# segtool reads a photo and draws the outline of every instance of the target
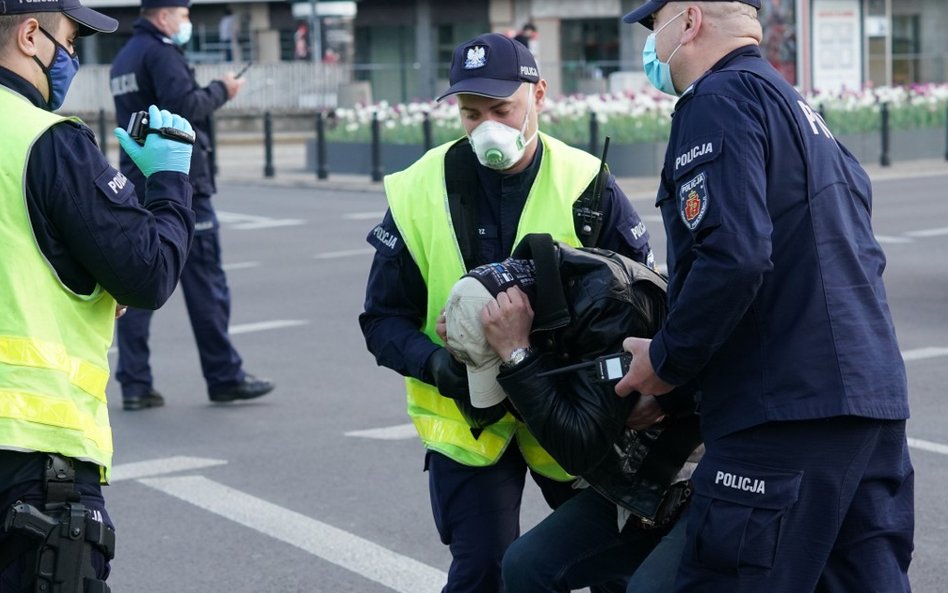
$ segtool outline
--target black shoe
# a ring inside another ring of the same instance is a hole
[[[252,375],[247,374],[242,381],[232,384],[213,388],[209,390],[209,397],[212,402],[228,402],[238,400],[245,400],[252,399],[263,396],[273,390],[275,386],[274,383],[266,379],[259,379]]]
[[[163,406],[165,402],[163,396],[153,388],[149,388],[148,392],[142,395],[123,398],[123,410],[139,410],[143,409]]]

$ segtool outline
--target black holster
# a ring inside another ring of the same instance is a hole
[[[47,462],[45,476],[46,503],[42,511],[32,505],[18,501],[7,510],[2,525],[3,532],[9,534],[4,549],[0,550],[0,567],[4,567],[19,556],[25,556],[27,560],[24,566],[25,574],[21,575],[22,591],[33,593],[109,593],[110,589],[104,581],[96,578],[91,557],[93,549],[99,550],[108,560],[114,558],[115,532],[97,518],[79,502],[80,497],[75,488],[75,472],[71,460],[51,453]]]

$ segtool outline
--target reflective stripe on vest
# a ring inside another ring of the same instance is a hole
[[[0,137],[4,138],[0,168],[0,233],[5,241],[0,256],[0,449],[52,452],[100,465],[104,481],[108,479],[113,449],[105,391],[109,376],[107,353],[112,341],[115,309],[115,300],[98,285],[91,295],[77,295],[64,285],[38,247],[29,217],[25,193],[25,170],[34,143],[49,127],[67,119],[37,108],[19,94],[0,86]]]
[[[435,330],[437,317],[443,308],[453,284],[466,272],[450,214],[444,177],[444,157],[454,141],[432,149],[408,169],[385,177],[385,189],[393,218],[427,286],[428,296],[426,318],[422,331],[437,344],[442,344]],[[551,478],[565,480],[571,478],[536,442],[523,425],[508,414],[475,439],[453,401],[440,395],[435,388],[410,377],[407,381],[408,412],[425,446],[466,465],[484,466],[496,463],[515,434],[526,461],[534,471]],[[540,133],[543,151],[537,175],[526,201],[517,229],[515,245],[528,233],[542,232],[551,234],[554,240],[577,246],[581,243],[575,233],[572,206],[600,170],[597,158]]]

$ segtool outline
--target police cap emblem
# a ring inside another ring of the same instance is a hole
[[[464,68],[468,70],[481,68],[487,65],[486,48],[480,45],[476,45],[471,47],[467,48]]]

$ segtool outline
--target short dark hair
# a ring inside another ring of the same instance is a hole
[[[43,29],[54,35],[58,32],[61,12],[38,12],[36,13],[30,13],[6,15],[0,15],[0,49],[5,49],[20,25],[30,18],[35,18]]]
[[[536,32],[537,30],[536,26],[531,22],[528,22],[523,25],[522,30],[525,31],[531,31]]]

